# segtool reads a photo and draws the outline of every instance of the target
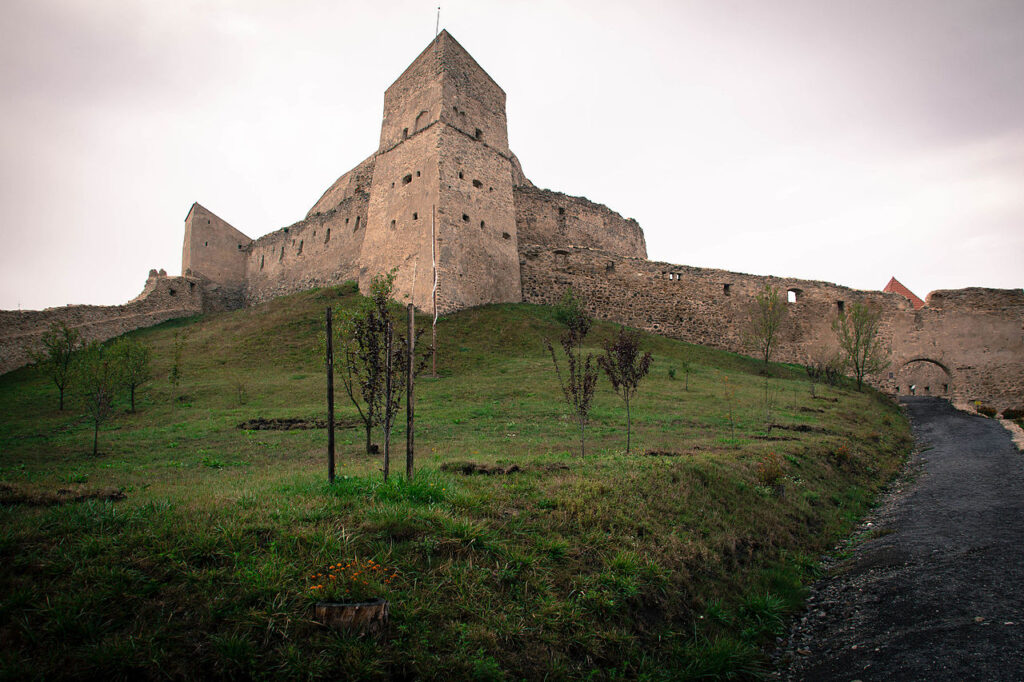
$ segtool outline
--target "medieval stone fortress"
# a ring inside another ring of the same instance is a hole
[[[122,306],[73,306],[36,311],[0,311],[0,373],[23,365],[42,332],[55,320],[79,328],[87,340],[104,339],[175,317],[252,305],[285,294],[357,279],[364,292],[372,276],[395,270],[397,298],[427,312],[433,310],[433,281],[437,273],[436,308],[442,313],[495,302],[555,303],[569,286],[586,300],[594,316],[696,343],[744,353],[741,329],[755,294],[768,284],[786,292],[790,308],[776,360],[805,363],[823,355],[834,343],[831,321],[851,303],[870,301],[883,309],[883,331],[892,354],[888,370],[869,379],[878,389],[895,394],[938,395],[961,401],[979,400],[998,409],[1024,405],[1024,291],[975,288],[933,291],[923,303],[894,280],[884,291],[860,291],[824,282],[756,276],[648,260],[643,231],[637,222],[592,201],[534,187],[508,146],[505,93],[449,33],[442,31],[386,91],[379,150],[336,180],[301,221],[254,240],[197,203],[186,216],[181,277],[151,270],[142,295]]]

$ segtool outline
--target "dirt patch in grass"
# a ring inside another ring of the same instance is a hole
[[[0,483],[0,505],[10,505],[23,504],[31,506],[51,506],[74,502],[79,502],[91,499],[117,501],[126,499],[127,495],[122,490],[114,488],[89,489],[81,488],[60,488],[54,491],[25,488],[12,484]]]
[[[517,465],[512,465],[505,467],[468,461],[466,462],[449,462],[442,464],[441,471],[466,475],[505,475],[522,472],[524,470]]]
[[[792,431],[796,432],[813,433],[828,434],[834,432],[819,426],[804,424],[771,424],[769,429],[775,429]]]
[[[327,420],[319,419],[291,418],[268,418],[258,417],[238,424],[237,428],[243,430],[294,430],[327,429]],[[340,429],[353,428],[362,423],[355,420],[343,420],[335,420],[335,427]]]

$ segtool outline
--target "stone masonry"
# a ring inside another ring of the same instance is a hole
[[[870,302],[883,310],[883,337],[891,349],[891,365],[870,383],[887,392],[939,395],[961,400],[979,400],[999,409],[1024,405],[1024,290],[977,289],[932,292],[917,310],[901,288],[864,292],[824,282],[760,276],[649,261],[641,225],[597,203],[533,186],[508,146],[505,93],[450,34],[443,30],[386,91],[378,151],[333,182],[302,220],[253,240],[197,203],[186,216],[181,279],[152,274],[143,295],[122,307],[78,306],[26,313],[0,312],[0,372],[25,363],[28,349],[51,321],[64,320],[83,329],[90,338],[104,338],[179,315],[251,305],[285,294],[356,279],[364,292],[374,275],[395,271],[397,298],[431,311],[434,263],[438,276],[437,309],[442,313],[482,304],[502,302],[556,303],[569,286],[582,295],[594,316],[692,342],[744,353],[741,331],[757,293],[767,284],[786,293],[791,302],[776,359],[804,364],[836,352],[832,320],[854,302]]]

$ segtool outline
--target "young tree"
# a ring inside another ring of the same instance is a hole
[[[627,419],[627,455],[630,451],[631,439],[631,421],[630,400],[636,393],[640,382],[649,372],[653,358],[650,352],[641,353],[639,345],[639,334],[634,331],[629,331],[624,327],[620,327],[619,333],[614,340],[610,339],[603,343],[604,354],[597,358],[597,362],[611,381],[613,388],[624,400]]]
[[[765,366],[769,363],[771,355],[777,346],[780,332],[784,323],[786,312],[786,302],[779,290],[769,284],[765,285],[755,296],[750,308],[749,314],[743,334],[744,343],[764,360]]]
[[[863,303],[852,303],[846,312],[840,314],[833,322],[832,326],[837,335],[842,356],[846,366],[852,370],[857,383],[858,391],[862,390],[864,376],[880,372],[889,365],[889,352],[880,338],[881,309],[875,305]]]
[[[130,397],[130,411],[135,413],[135,390],[152,379],[151,352],[149,347],[131,337],[123,337],[115,342],[110,350],[119,361],[122,367],[125,386],[129,389]]]
[[[180,384],[183,377],[182,361],[185,347],[188,337],[188,331],[184,330],[179,330],[174,333],[173,352],[173,363],[168,376],[169,381],[172,387],[177,388]]]
[[[556,317],[567,327],[560,338],[560,344],[566,357],[567,371],[564,379],[559,366],[556,351],[550,340],[545,339],[545,344],[551,355],[558,380],[566,401],[579,427],[581,443],[581,456],[585,456],[585,427],[589,420],[589,415],[598,376],[598,368],[591,353],[583,354],[583,342],[591,327],[592,321],[585,311],[584,305],[569,289],[563,297],[562,303],[556,310]]]
[[[47,331],[41,337],[41,347],[31,353],[31,358],[39,370],[50,377],[59,390],[59,409],[63,412],[65,392],[73,378],[73,371],[76,355],[83,345],[80,333],[63,322],[56,322],[51,324]]]
[[[97,456],[98,440],[98,432],[101,424],[107,420],[113,412],[116,393],[124,385],[124,374],[121,357],[98,342],[91,342],[81,353],[78,361],[75,366],[75,381],[88,415],[94,427],[93,456]]]
[[[363,423],[366,437],[366,454],[372,454],[377,450],[372,442],[372,430],[381,420],[385,390],[387,357],[386,334],[389,318],[388,306],[393,288],[394,273],[375,276],[372,281],[370,295],[360,301],[355,309],[340,309],[336,311],[337,350],[341,365],[340,380]]]

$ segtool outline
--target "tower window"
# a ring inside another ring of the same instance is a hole
[[[265,255],[263,254],[261,254],[260,263],[260,269],[261,271],[264,267]]]
[[[355,225],[353,231],[354,232],[358,230],[360,226],[360,215],[356,217]]]
[[[505,232],[502,233],[502,238],[506,240],[510,240],[511,237],[509,233]]]
[[[406,185],[412,182],[412,175],[410,174],[406,174],[402,179],[403,186],[404,185]]]
[[[480,223],[480,228],[483,229],[485,228],[485,221],[481,220]]]
[[[396,227],[396,220],[392,219],[390,225],[391,229],[395,229]]]
[[[303,251],[303,240],[300,240],[297,252],[297,255],[301,255]]]
[[[796,303],[800,301],[803,293],[802,290],[793,288],[795,289],[788,289],[787,294],[787,303]]]
[[[482,139],[482,130],[476,127],[474,137],[478,140]]]
[[[413,221],[418,220],[418,214],[419,213],[415,212],[413,214]]]
[[[421,177],[421,173],[418,169],[416,172],[416,177]]]
[[[726,297],[731,295],[731,284],[727,283],[723,283],[723,293]]]
[[[462,171],[461,170],[458,174],[459,179],[463,179],[464,176]]]
[[[844,301],[840,300],[838,300],[837,302],[836,300],[837,311],[840,315],[844,313]]]
[[[462,216],[462,220],[465,222],[469,222],[469,217],[467,214],[463,214]]]
[[[325,244],[329,242],[330,241],[331,233],[331,229],[327,228],[324,242]]]
[[[482,182],[476,179],[475,178],[472,182],[473,187],[476,188],[482,188]]]
[[[560,215],[564,215],[565,213],[565,208],[563,207],[559,207],[558,210],[558,214]]]

